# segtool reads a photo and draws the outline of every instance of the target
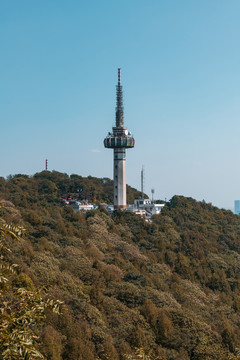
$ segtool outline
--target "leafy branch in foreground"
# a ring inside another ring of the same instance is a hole
[[[0,359],[7,360],[13,359],[24,360],[44,359],[44,356],[39,352],[35,346],[38,339],[36,332],[37,327],[44,320],[47,308],[59,314],[62,303],[60,301],[47,298],[43,290],[34,291],[30,291],[24,288],[16,288],[12,285],[16,272],[17,264],[10,264],[6,258],[6,253],[11,253],[8,243],[9,237],[16,240],[25,233],[22,227],[8,225],[3,219],[0,219],[0,315]]]

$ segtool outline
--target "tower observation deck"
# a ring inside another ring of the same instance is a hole
[[[123,99],[122,86],[120,80],[120,67],[118,70],[118,83],[116,87],[116,123],[112,130],[111,134],[110,131],[107,136],[104,140],[104,146],[114,150],[113,178],[114,180],[114,209],[126,209],[126,149],[134,147],[135,141],[131,134],[124,125],[124,118]]]

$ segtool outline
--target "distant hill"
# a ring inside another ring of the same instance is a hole
[[[49,314],[45,326],[41,328],[41,350],[49,360],[107,360],[137,359],[135,348],[142,348],[152,359],[171,360],[236,360],[240,357],[240,218],[229,211],[219,209],[209,204],[181,196],[175,196],[166,205],[161,215],[153,216],[153,223],[147,223],[140,217],[128,211],[117,211],[111,216],[101,209],[84,214],[76,213],[59,199],[59,194],[77,194],[81,185],[85,196],[91,192],[100,201],[107,201],[103,194],[109,180],[69,176],[65,174],[43,172],[31,178],[18,175],[7,180],[0,179],[0,198],[3,206],[0,213],[7,221],[24,225],[28,235],[14,248],[13,259],[20,267],[18,286],[47,286],[51,294],[65,302],[66,308],[61,316]]]
[[[11,197],[18,196],[35,197],[39,195],[44,196],[49,199],[55,199],[57,196],[62,197],[72,197],[81,200],[88,200],[91,202],[105,202],[111,204],[113,203],[113,181],[108,178],[98,178],[90,176],[84,177],[75,174],[69,175],[55,171],[43,171],[31,177],[23,174],[10,175],[6,182],[4,178],[0,178],[1,192],[8,192],[11,187]],[[133,203],[135,198],[141,198],[141,192],[127,185],[127,203]]]

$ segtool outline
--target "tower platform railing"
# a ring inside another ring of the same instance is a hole
[[[104,140],[104,144],[105,148],[133,148],[135,144],[135,139],[131,136],[128,135],[123,137],[124,136],[120,136],[108,135]]]

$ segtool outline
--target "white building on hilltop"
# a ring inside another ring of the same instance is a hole
[[[165,204],[156,204],[149,199],[135,199],[134,202],[134,206],[131,210],[137,214],[138,214],[145,217],[147,220],[151,218],[153,216],[151,215],[156,215],[161,213],[161,211]]]

